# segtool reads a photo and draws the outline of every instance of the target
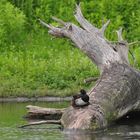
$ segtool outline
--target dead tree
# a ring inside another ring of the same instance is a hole
[[[47,24],[40,19],[40,23],[44,26],[50,29],[49,33],[57,37],[66,37],[70,39],[74,42],[76,47],[86,54],[92,61],[92,62],[96,64],[100,71],[100,77],[97,81],[96,84],[88,93],[90,97],[90,105],[86,107],[78,109],[74,108],[71,106],[66,109],[63,113],[61,119],[61,123],[64,128],[75,129],[93,129],[106,127],[108,125],[113,121],[123,116],[128,113],[136,110],[140,111],[140,104],[139,100],[140,96],[140,72],[129,65],[128,54],[129,50],[127,41],[123,40],[122,35],[122,29],[117,31],[118,39],[115,43],[107,40],[104,35],[105,30],[109,23],[108,21],[99,29],[90,24],[84,17],[82,13],[79,5],[77,5],[76,8],[75,18],[81,26],[80,28],[74,24],[69,22],[65,22],[56,18],[52,18],[64,26],[61,28],[55,27],[51,25]]]

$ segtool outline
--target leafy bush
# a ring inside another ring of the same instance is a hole
[[[58,24],[52,20],[50,16],[55,16],[65,21],[70,21],[78,24],[74,18],[75,3],[79,1],[77,0],[11,0],[0,0],[0,48],[4,51],[0,53],[0,96],[23,96],[58,95],[61,90],[61,96],[67,95],[71,95],[73,91],[76,92],[81,88],[88,88],[93,85],[93,83],[87,85],[83,83],[84,79],[91,76],[98,76],[99,74],[98,70],[86,56],[77,49],[72,46],[69,40],[63,39],[55,39],[47,34],[47,30],[46,30],[40,25],[36,19],[40,18],[45,21],[54,25]],[[100,26],[110,18],[111,22],[107,29],[105,33],[107,38],[111,40],[116,40],[117,36],[115,30],[117,30],[120,26],[124,28],[123,36],[130,42],[133,41],[140,40],[140,17],[139,19],[140,11],[140,5],[139,0],[92,0],[82,0],[81,5],[82,10],[85,17],[93,24],[99,28],[102,27]],[[136,57],[137,61],[137,68],[140,68],[140,50],[138,45],[132,49]]]
[[[17,8],[13,6],[13,5],[8,2],[4,1],[0,1],[0,49],[2,50],[6,49],[6,47],[8,48],[10,44],[19,43],[20,43],[21,39],[23,35],[22,35],[23,33],[25,21],[25,17],[23,13]]]

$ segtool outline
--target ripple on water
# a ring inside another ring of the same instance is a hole
[[[45,139],[50,140],[60,140],[64,139],[63,134],[60,133],[62,132],[58,129],[50,129],[43,127],[44,128],[33,127],[35,128],[22,129],[18,128],[14,127],[16,128],[6,127],[2,127],[4,128],[0,128],[0,138],[2,138],[2,140],[47,140]]]
[[[25,129],[21,129],[16,127],[26,123],[27,122],[23,121],[22,116],[24,116],[26,112],[25,108],[27,104],[33,104],[31,103],[9,103],[7,104],[0,104],[0,140],[140,140],[140,123],[133,124],[129,125],[124,125],[114,126],[103,131],[95,131],[97,132],[89,131],[71,131],[67,130],[63,131],[59,130],[57,125],[44,125],[28,127]],[[38,103],[37,105],[41,106],[54,107],[58,107],[58,103],[49,104],[45,103]],[[59,106],[63,107],[62,103],[59,103]],[[64,107],[66,107],[65,103]]]

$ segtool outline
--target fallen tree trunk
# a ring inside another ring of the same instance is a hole
[[[28,109],[28,113],[25,117],[25,118],[32,119],[38,119],[53,120],[59,120],[64,112],[65,109],[61,109],[51,108],[45,108],[36,106],[28,105],[26,108]]]
[[[79,109],[75,108],[71,106],[64,111],[61,118],[61,123],[65,128],[76,129],[91,129],[102,128],[106,126],[115,120],[123,116],[129,112],[137,110],[140,111],[140,101],[139,103],[140,95],[140,72],[130,66],[128,58],[128,50],[129,50],[127,42],[123,40],[122,35],[122,29],[117,31],[118,38],[117,42],[113,43],[107,40],[104,36],[104,32],[106,28],[109,23],[109,21],[103,25],[101,29],[99,29],[91,25],[83,16],[79,5],[76,6],[76,12],[75,16],[82,28],[79,27],[71,23],[67,23],[57,18],[52,18],[64,26],[65,27],[59,28],[47,24],[40,19],[40,23],[44,26],[50,29],[49,33],[55,36],[60,37],[65,37],[70,38],[81,51],[82,51],[96,64],[100,71],[100,77],[96,83],[96,84],[88,93],[90,97],[90,105]]]

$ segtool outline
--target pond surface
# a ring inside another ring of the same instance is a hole
[[[61,130],[58,125],[46,125],[32,126],[28,127],[25,129],[18,128],[18,126],[20,126],[24,124],[26,124],[26,122],[23,118],[23,117],[26,113],[26,108],[25,110],[26,105],[32,104],[33,105],[38,105],[44,107],[53,107],[62,108],[67,106],[70,104],[67,102],[58,102],[56,103],[53,102],[49,103],[0,103],[0,140],[140,140],[140,121],[133,123],[132,122],[128,125],[124,124],[118,125],[113,126],[103,131],[92,132],[92,131],[80,131]]]

